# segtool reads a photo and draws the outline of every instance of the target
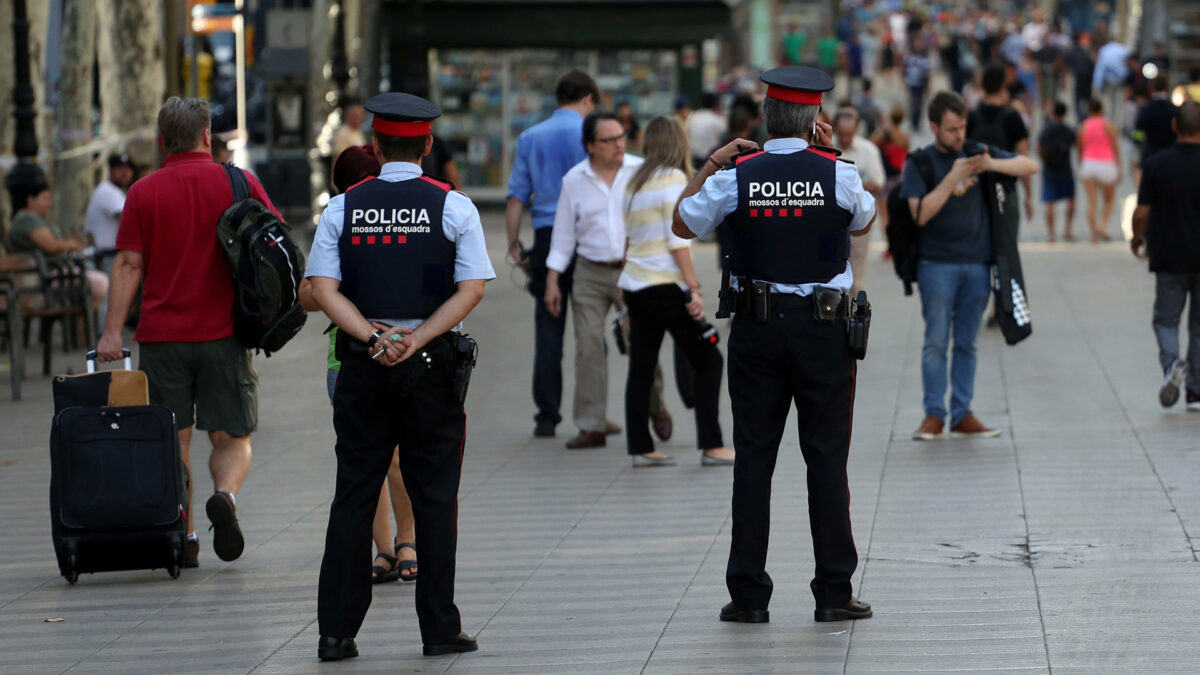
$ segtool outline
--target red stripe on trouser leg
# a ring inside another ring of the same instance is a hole
[[[464,407],[463,431],[460,443],[459,462],[459,485],[461,484],[461,480],[465,443],[466,428],[467,420]],[[456,493],[454,505],[455,530],[456,534],[455,539],[457,543],[458,537],[458,498],[457,494],[458,486],[456,486]],[[459,614],[459,632],[462,632],[461,611]]]
[[[856,385],[857,363],[853,356],[851,359],[851,388],[850,399],[849,420],[847,432],[847,455],[849,448],[852,436],[854,409],[854,404],[856,392]],[[852,542],[853,540],[853,534],[852,521],[849,513],[850,493],[848,485],[848,473],[847,471],[845,490],[846,494],[847,512],[847,522],[851,525],[850,532]],[[856,563],[856,569],[858,564],[857,548],[855,545]]]

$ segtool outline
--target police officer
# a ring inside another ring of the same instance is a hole
[[[852,165],[837,161],[835,152],[809,144],[829,145],[832,128],[816,122],[823,94],[835,85],[828,74],[810,67],[790,66],[767,71],[761,78],[768,86],[762,111],[769,137],[760,153],[751,141],[737,140],[713,153],[685,191],[674,215],[673,232],[684,238],[708,235],[723,220],[732,228],[731,268],[738,291],[728,350],[729,391],[732,400],[735,451],[732,543],[726,579],[732,601],[720,610],[721,621],[766,623],[773,584],[765,569],[769,535],[771,480],[791,401],[797,408],[800,446],[807,466],[809,513],[816,565],[811,587],[816,603],[815,620],[833,621],[871,617],[870,606],[852,597],[851,578],[858,561],[851,529],[846,468],[850,440],[856,366],[847,342],[845,317],[846,295],[854,280],[848,263],[849,236],[866,236],[874,219],[875,206]]]
[[[333,660],[358,656],[355,638],[370,604],[371,525],[381,487],[395,447],[413,508],[422,567],[414,597],[426,656],[476,650],[476,640],[463,633],[454,597],[458,493],[466,418],[460,398],[452,391],[458,325],[482,298],[486,281],[496,277],[487,255],[479,214],[470,200],[448,183],[423,175],[420,161],[432,149],[431,122],[441,111],[426,99],[393,92],[373,97],[365,106],[373,115],[373,148],[383,167],[377,179],[366,180],[330,200],[318,223],[307,271],[317,303],[339,328],[341,369],[333,400],[338,470],[320,575],[318,609],[320,660]]]

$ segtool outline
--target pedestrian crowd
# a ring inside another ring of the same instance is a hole
[[[786,66],[754,77],[741,70],[695,101],[678,99],[674,115],[640,119],[627,101],[606,112],[596,80],[578,69],[560,76],[552,115],[520,133],[513,156],[505,207],[506,258],[523,271],[533,300],[532,435],[553,438],[564,419],[562,359],[568,314],[574,335],[574,385],[566,450],[588,451],[623,433],[633,468],[667,467],[679,462],[654,446],[677,433],[664,401],[660,352],[669,333],[679,398],[693,413],[699,465],[733,468],[733,529],[723,621],[765,623],[773,583],[766,571],[771,475],[789,411],[794,406],[806,465],[816,569],[811,584],[818,622],[869,618],[872,609],[852,595],[850,580],[857,565],[846,481],[858,354],[848,338],[852,312],[865,309],[867,242],[878,221],[902,278],[917,285],[924,324],[921,365],[923,416],[912,437],[919,441],[1001,435],[973,414],[977,335],[994,297],[992,319],[1012,344],[1030,333],[1030,315],[1016,245],[1019,227],[1035,217],[1034,176],[1039,180],[1049,242],[1058,240],[1056,204],[1067,202],[1061,238],[1074,241],[1076,183],[1084,188],[1089,239],[1106,242],[1127,167],[1137,191],[1129,244],[1157,276],[1152,322],[1164,375],[1159,402],[1200,411],[1200,74],[1172,89],[1169,59],[1159,44],[1143,60],[1109,36],[1105,24],[1074,32],[1035,9],[1026,17],[978,9],[932,15],[884,11],[866,2],[812,43],[804,29],[790,25],[779,48]],[[477,346],[462,329],[494,275],[477,207],[456,187],[457,167],[432,127],[442,111],[421,97],[394,93],[347,105],[331,162],[334,193],[320,217],[297,302],[331,321],[326,374],[338,463],[319,587],[320,659],[356,657],[355,637],[371,602],[371,583],[413,581],[425,655],[474,651],[454,602],[457,496],[465,443],[464,401]],[[164,166],[138,181],[128,156],[113,155],[87,209],[86,242],[53,226],[49,185],[15,197],[7,248],[61,256],[94,247],[106,251],[87,274],[95,305],[105,307],[98,351],[101,360],[119,359],[132,312],[151,401],[174,410],[181,459],[191,477],[193,428],[207,431],[214,492],[204,501],[217,557],[234,561],[245,548],[236,497],[251,467],[251,435],[257,427],[257,374],[234,326],[236,288],[213,228],[234,201],[224,142],[213,134],[206,102],[172,97],[158,113]],[[695,273],[690,239],[715,239],[725,280],[716,292]],[[627,357],[623,415],[608,410],[609,334]],[[734,422],[730,446],[719,422],[725,359]],[[200,565],[200,535],[189,517],[184,567]],[[246,173],[250,197],[279,217],[257,178]],[[706,320],[712,312],[733,318],[724,357],[720,329]],[[906,96],[890,106],[878,90],[891,80]],[[1187,350],[1181,350],[1178,325],[1189,302]],[[933,74],[946,73],[949,89],[934,91]],[[193,488],[188,480],[185,513],[192,513]],[[933,143],[914,147],[927,128]],[[526,211],[533,231],[521,238]]]

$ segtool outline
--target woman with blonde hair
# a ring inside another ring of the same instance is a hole
[[[705,333],[704,308],[691,257],[689,243],[670,232],[674,206],[692,174],[686,133],[675,120],[664,116],[649,121],[642,134],[644,162],[632,177],[626,194],[627,258],[617,285],[622,289],[630,320],[629,369],[625,395],[628,450],[634,467],[672,465],[675,459],[655,450],[649,429],[649,402],[653,375],[664,334],[668,331],[695,372],[694,411],[702,466],[733,465],[734,452],[723,444],[717,414],[723,359],[715,343],[715,329]]]

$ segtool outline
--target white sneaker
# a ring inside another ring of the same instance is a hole
[[[1172,406],[1178,401],[1180,394],[1180,389],[1186,378],[1188,371],[1188,363],[1182,359],[1176,359],[1166,373],[1163,384],[1159,392],[1159,399],[1162,406],[1168,408]]]

